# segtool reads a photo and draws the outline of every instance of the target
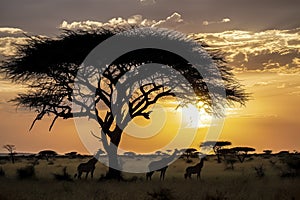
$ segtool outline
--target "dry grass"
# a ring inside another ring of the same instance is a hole
[[[145,174],[124,174],[125,178],[130,179],[135,175],[137,178],[136,182],[123,182],[111,181],[99,182],[98,178],[107,171],[106,167],[99,163],[96,166],[94,180],[75,180],[72,182],[54,180],[53,173],[62,173],[62,170],[66,165],[68,174],[74,175],[78,164],[88,159],[57,159],[53,160],[54,165],[49,165],[47,161],[42,160],[35,167],[35,178],[30,180],[18,180],[16,170],[29,164],[27,160],[19,161],[15,164],[7,163],[1,165],[5,173],[5,177],[0,177],[0,199],[21,199],[25,200],[30,199],[75,199],[166,199],[213,200],[238,199],[236,200],[251,199],[272,199],[277,200],[286,199],[291,200],[300,198],[300,192],[298,188],[300,184],[300,178],[281,178],[279,170],[274,167],[269,163],[269,159],[264,159],[257,157],[251,161],[243,163],[235,163],[235,170],[224,170],[224,164],[218,164],[212,159],[206,162],[201,174],[202,180],[197,181],[195,176],[192,180],[184,180],[183,175],[186,167],[195,163],[188,164],[183,160],[179,159],[168,168],[165,181],[160,182],[158,172],[155,173],[152,181],[145,181]],[[254,167],[263,164],[265,171],[265,176],[261,178],[257,178]]]

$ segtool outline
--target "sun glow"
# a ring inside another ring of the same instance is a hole
[[[182,122],[186,127],[187,128],[199,128],[208,127],[211,121],[211,116],[207,113],[203,107],[203,102],[202,104],[201,102],[197,104],[197,106],[190,104],[185,107],[182,108],[178,111],[182,113]]]

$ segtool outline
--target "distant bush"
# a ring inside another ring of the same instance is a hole
[[[286,156],[286,157],[281,159],[281,162],[285,164],[286,167],[285,168],[281,170],[281,172],[280,176],[283,177],[295,177],[300,175],[300,157],[293,155],[289,155],[291,156]]]
[[[226,198],[226,194],[225,192],[221,192],[217,190],[216,189],[216,193],[214,194],[208,194],[208,192],[204,198],[206,200],[228,200],[227,196]]]
[[[2,167],[0,167],[0,177],[6,176],[5,175],[5,173]]]
[[[264,170],[263,165],[259,165],[261,166],[254,167],[254,168],[256,172],[257,177],[261,178],[265,176],[265,168]]]
[[[33,165],[31,165],[17,169],[17,174],[19,179],[26,179],[33,178],[35,175],[35,169]]]
[[[54,178],[59,181],[73,181],[70,174],[67,173],[67,167],[64,167],[62,171],[64,172],[61,174],[53,174]]]
[[[244,161],[249,162],[254,160],[254,158],[252,157],[249,158]]]
[[[171,190],[167,188],[161,188],[152,192],[147,192],[147,193],[149,196],[151,200],[170,200],[175,199],[173,195]]]
[[[49,165],[54,165],[54,162],[53,161],[49,161],[48,164]]]

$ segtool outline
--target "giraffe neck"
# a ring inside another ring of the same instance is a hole
[[[172,161],[173,161],[176,156],[176,152],[177,154],[176,150],[172,155],[166,158],[165,157],[165,161],[169,162],[168,163]]]
[[[204,158],[201,158],[200,163],[199,161],[200,166],[203,166],[204,162]]]

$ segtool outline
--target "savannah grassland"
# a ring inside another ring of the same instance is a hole
[[[145,174],[124,174],[126,181],[99,181],[99,177],[106,172],[107,168],[98,162],[95,169],[94,179],[82,180],[73,179],[72,181],[59,181],[54,178],[53,173],[62,174],[63,167],[67,166],[67,173],[73,176],[79,163],[87,161],[89,158],[78,159],[58,158],[52,159],[48,161],[44,160],[39,160],[39,164],[35,166],[35,176],[29,179],[19,180],[17,176],[17,169],[28,165],[31,161],[24,158],[17,160],[15,164],[12,164],[8,161],[1,161],[0,165],[5,173],[5,176],[0,177],[0,200],[10,200],[19,199],[23,200],[32,199],[47,199],[51,200],[56,199],[113,199],[154,199],[207,200],[215,200],[236,199],[240,200],[247,199],[259,200],[262,199],[291,200],[300,198],[300,192],[299,188],[300,182],[300,177],[281,177],[280,175],[284,167],[279,158],[275,157],[266,159],[260,156],[252,156],[252,158],[247,160],[243,163],[234,163],[234,170],[226,169],[225,164],[216,162],[215,157],[209,157],[205,163],[201,175],[202,180],[196,180],[195,174],[190,181],[183,178],[184,171],[187,166],[195,165],[198,159],[194,158],[192,163],[187,164],[185,159],[179,159],[171,165],[169,167],[166,173],[166,177],[164,181],[159,181],[159,173],[155,171],[152,181],[145,181]],[[263,165],[264,176],[259,178],[254,168]],[[275,162],[275,165],[269,161]]]

